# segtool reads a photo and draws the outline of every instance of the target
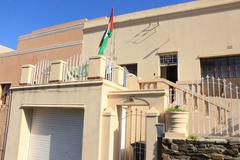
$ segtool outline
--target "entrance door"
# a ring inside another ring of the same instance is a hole
[[[177,71],[177,66],[162,66],[161,69],[161,78],[164,78],[172,82],[176,82],[178,80]]]
[[[177,55],[175,54],[171,54],[167,55],[160,55],[160,66],[161,74],[161,78],[164,78],[170,81],[175,82],[178,80],[177,59]]]

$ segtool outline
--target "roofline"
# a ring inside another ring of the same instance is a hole
[[[78,45],[82,45],[83,42],[81,41],[69,41],[71,42],[58,43],[42,47],[32,49],[24,50],[16,50],[9,52],[0,54],[0,58],[2,58],[16,56],[27,54],[32,54],[30,53],[38,52],[43,53],[40,51],[45,51],[55,49],[66,47],[74,46]]]
[[[198,0],[200,1],[196,1],[185,3],[179,4],[171,6],[168,6],[152,9],[121,15],[115,17],[115,28],[121,27],[122,26],[129,25],[138,23],[142,23],[147,20],[149,20],[148,21],[152,19],[154,21],[164,19],[171,19],[181,17],[185,17],[191,15],[202,14],[212,12],[212,13],[224,10],[227,10],[236,8],[240,8],[240,0],[216,0],[212,1]],[[100,30],[104,29],[107,24],[108,18],[106,17],[102,17],[104,18],[93,20],[87,20],[84,25],[84,33],[91,32],[96,30]]]
[[[83,28],[84,24],[82,23],[80,24],[75,24],[75,25],[63,28],[51,30],[49,31],[37,33],[26,34],[18,37],[19,41],[24,40],[30,39],[37,38],[44,36],[45,36],[58,33],[67,31],[75,29]]]

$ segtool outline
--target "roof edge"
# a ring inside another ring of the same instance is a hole
[[[158,17],[174,15],[187,13],[191,12],[192,13],[195,11],[200,11],[202,10],[207,13],[207,12],[211,11],[216,12],[216,8],[225,9],[233,8],[234,7],[238,7],[240,8],[240,0],[223,0],[219,1],[215,0],[216,1],[198,0],[200,1],[196,1],[179,4],[170,6],[168,6],[157,8],[141,11],[126,14],[117,16],[115,18],[115,27],[118,27],[127,22],[137,22],[141,21],[141,22],[146,19],[149,19]],[[105,28],[103,27],[107,25],[108,19],[109,18],[100,18],[102,19],[93,20],[89,20],[85,22],[84,27],[84,31],[91,31],[97,29],[99,30]],[[239,6],[236,6],[236,4],[239,4]]]

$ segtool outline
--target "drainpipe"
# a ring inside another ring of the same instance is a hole
[[[10,88],[10,91],[9,98],[10,96],[9,101],[8,107],[6,120],[5,124],[4,133],[3,146],[2,151],[1,160],[4,160],[6,148],[7,138],[9,125],[10,117],[11,106],[12,98],[12,91]]]

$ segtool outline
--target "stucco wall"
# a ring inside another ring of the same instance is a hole
[[[101,141],[101,118],[103,109],[107,107],[107,101],[102,101],[106,99],[104,95],[106,90],[105,87],[108,86],[108,90],[121,90],[122,87],[115,85],[111,85],[111,83],[103,81],[93,81],[81,83],[83,82],[67,84],[63,84],[47,86],[37,87],[38,86],[33,87],[17,88],[13,89],[11,109],[7,145],[6,147],[5,160],[22,159],[20,160],[26,159],[28,151],[27,145],[29,139],[25,137],[30,136],[30,131],[27,125],[26,118],[27,120],[26,113],[20,107],[24,105],[28,105],[30,109],[34,109],[34,107],[43,107],[41,106],[50,107],[62,107],[72,105],[84,105],[84,119],[83,140],[83,144],[82,159],[99,159],[101,150],[100,151]]]
[[[113,35],[113,45],[115,43],[115,48],[118,64],[138,63],[138,75],[144,79],[150,79],[160,75],[159,58],[157,54],[169,52],[177,52],[178,56],[178,75],[180,81],[189,80],[196,80],[200,79],[200,62],[199,57],[230,55],[239,54],[240,46],[238,43],[240,36],[238,29],[240,26],[240,5],[238,1],[235,1],[234,5],[229,2],[234,2],[229,0],[230,1],[220,1],[210,2],[208,1],[203,2],[198,1],[171,7],[166,7],[119,16],[115,17],[115,32]],[[83,52],[90,55],[97,55],[98,51],[98,47],[106,26],[103,25],[108,23],[106,18],[89,21],[85,23],[84,31],[84,39]],[[109,43],[106,54],[109,54],[111,41]],[[219,3],[222,2],[223,4],[217,7],[215,3]],[[210,6],[206,5],[209,2]],[[177,11],[182,10],[182,12]]]
[[[34,31],[30,34],[24,35],[19,37],[18,50],[12,52],[0,55],[0,83],[8,82],[12,83],[13,87],[19,85],[21,66],[27,64],[33,64],[33,65],[42,60],[65,60],[69,58],[74,55],[82,53],[82,41],[83,35],[82,31],[84,20],[81,20],[73,22],[42,29],[40,30]]]
[[[25,50],[42,47],[47,46],[52,44],[69,42],[74,41],[78,41],[82,39],[82,30],[85,19],[81,19],[83,20],[79,20],[54,26],[50,26],[50,27],[37,30],[34,31],[30,34],[23,35],[19,37],[18,47],[17,50]]]

